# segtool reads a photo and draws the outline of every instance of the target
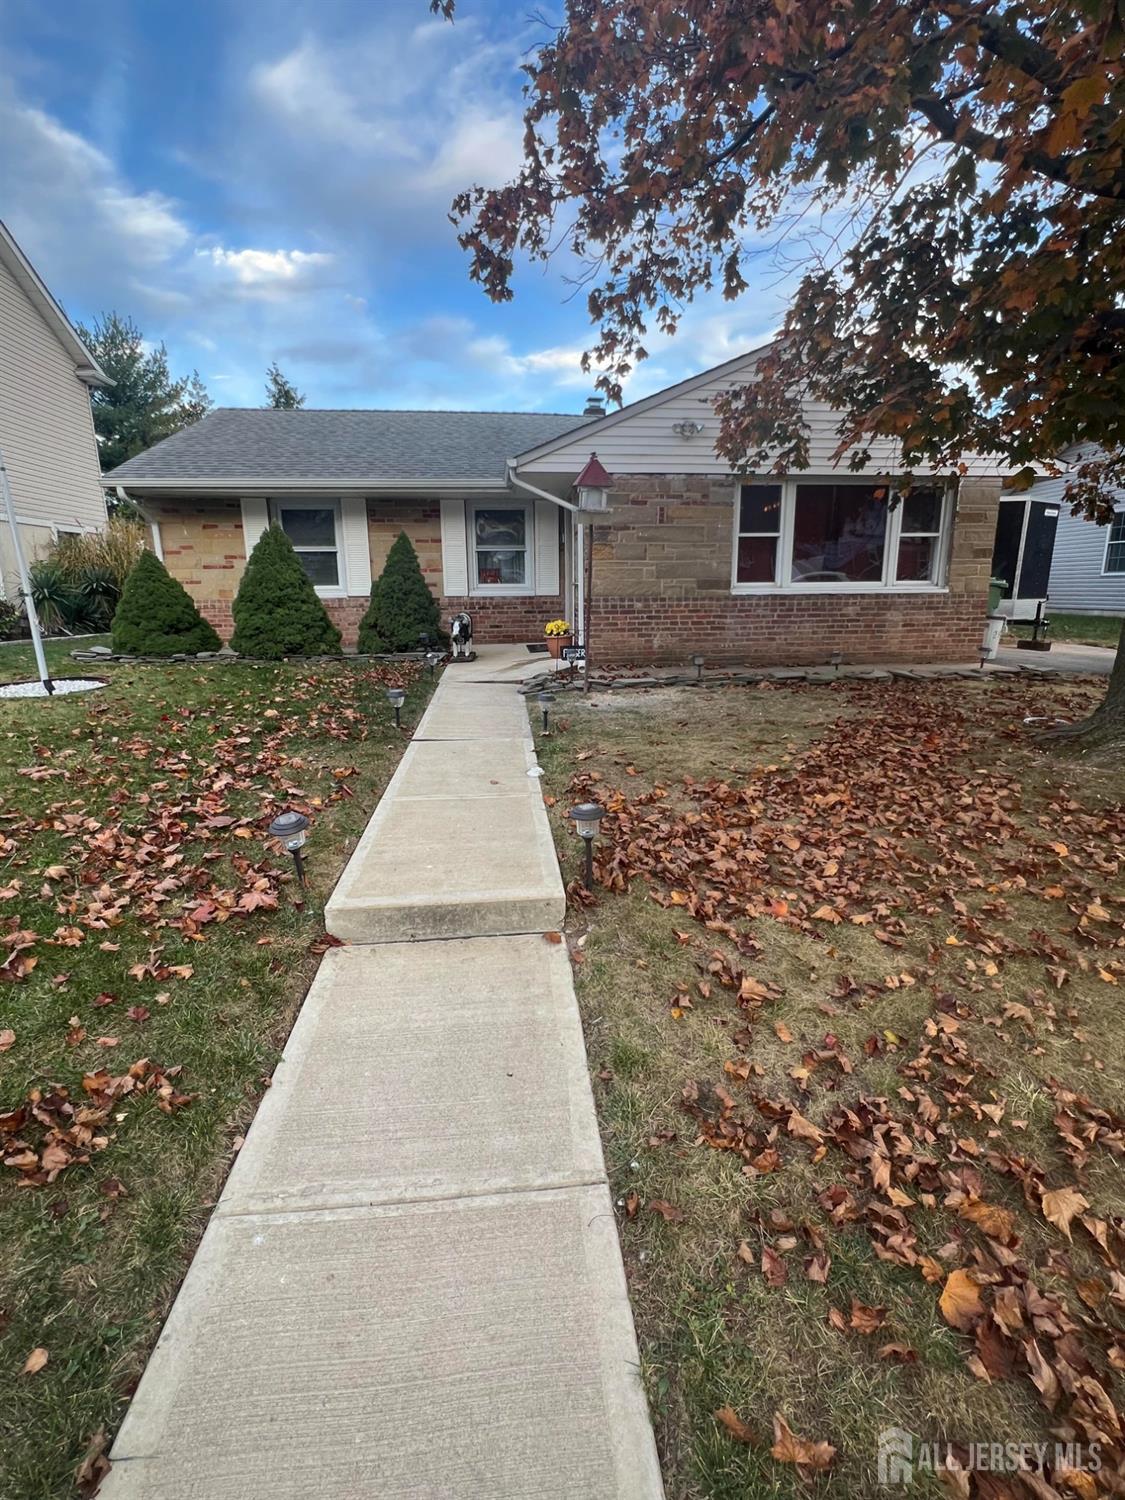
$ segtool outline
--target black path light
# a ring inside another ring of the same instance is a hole
[[[392,687],[387,689],[387,698],[393,709],[396,729],[401,729],[401,709],[406,697],[405,691],[401,688]]]
[[[576,832],[585,843],[585,858],[584,885],[587,890],[591,890],[593,882],[593,844],[598,832],[600,821],[604,814],[604,808],[595,802],[577,804],[570,810],[567,816],[574,824]]]
[[[441,660],[440,654],[435,651],[429,651],[425,659],[429,667],[431,679],[435,675],[436,667]]]
[[[690,664],[695,668],[695,675],[696,681],[702,681],[705,659],[702,654],[693,654],[689,659]]]
[[[299,883],[303,887],[307,884],[304,858],[302,850],[306,842],[306,832],[310,825],[308,817],[296,810],[287,810],[274,818],[269,827],[270,836],[282,842],[287,850],[292,855]]]
[[[554,695],[546,691],[539,691],[536,698],[542,713],[542,732],[544,736],[550,735],[549,719],[550,711],[555,701]]]

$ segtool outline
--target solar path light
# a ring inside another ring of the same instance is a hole
[[[695,677],[697,682],[702,681],[705,659],[702,654],[693,654],[689,659],[690,663],[695,669]]]
[[[393,709],[396,729],[401,729],[401,710],[406,694],[402,688],[391,687],[387,689],[387,698]]]
[[[578,835],[585,843],[584,885],[587,890],[592,889],[593,879],[593,844],[598,832],[600,821],[604,814],[604,810],[599,804],[591,802],[577,805],[570,810],[567,816],[573,822]]]
[[[552,693],[545,691],[539,691],[536,698],[542,713],[542,732],[544,736],[550,735],[549,720],[550,711],[555,699]]]
[[[308,817],[296,810],[287,810],[274,818],[269,827],[270,836],[281,841],[288,852],[292,855],[299,884],[303,887],[307,884],[304,860],[302,850],[306,842],[307,831],[310,825]]]
[[[429,651],[425,659],[429,667],[431,679],[435,674],[437,665],[438,665],[442,657],[435,651]]]

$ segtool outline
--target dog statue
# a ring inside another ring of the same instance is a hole
[[[473,631],[471,616],[466,612],[459,612],[452,617],[450,624],[450,633],[452,649],[451,665],[461,661],[470,662],[476,660],[476,652],[472,649]]]

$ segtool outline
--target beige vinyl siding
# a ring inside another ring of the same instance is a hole
[[[89,530],[105,525],[106,511],[87,385],[78,379],[71,359],[6,268],[0,262],[0,438],[19,519],[37,527]]]
[[[753,379],[758,353],[638,403],[636,411],[626,409],[533,457],[519,461],[518,470],[523,475],[570,473],[580,470],[594,450],[610,474],[702,474],[712,476],[729,473],[729,464],[714,452],[719,423],[711,402],[721,392]],[[823,403],[807,400],[804,405],[810,448],[808,472],[815,473],[847,472],[847,457],[834,462],[832,456],[838,444],[838,414]],[[898,444],[890,439],[871,442],[869,469],[897,472],[899,465]],[[969,475],[990,475],[1001,472],[993,461],[970,458],[966,462]],[[701,422],[703,431],[685,439],[673,429],[682,422]]]

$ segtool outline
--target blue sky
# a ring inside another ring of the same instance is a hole
[[[0,214],[73,319],[82,322],[109,308],[131,315],[152,342],[165,341],[176,374],[197,367],[217,405],[261,405],[265,367],[275,358],[314,405],[579,410],[592,382],[579,371],[580,352],[593,340],[583,298],[567,282],[564,264],[521,269],[514,303],[493,306],[471,281],[446,212],[460,187],[504,181],[519,162],[521,134],[521,58],[549,33],[525,0],[460,0],[454,26],[430,17],[426,0],[194,0],[190,6],[168,0],[0,1]],[[676,339],[651,338],[652,357],[631,379],[630,400],[760,343],[776,326],[783,306],[775,272],[763,267],[761,282],[732,307],[715,296],[688,308]]]

